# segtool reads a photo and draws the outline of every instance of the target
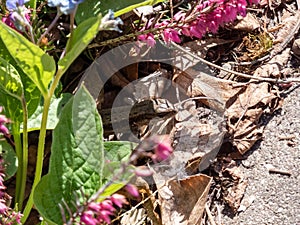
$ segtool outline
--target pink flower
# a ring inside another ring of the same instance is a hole
[[[122,207],[123,204],[127,204],[126,198],[122,195],[118,194],[115,194],[111,196],[110,199],[113,203],[114,204],[118,206],[118,207]]]
[[[9,195],[5,193],[6,188],[3,183],[5,174],[4,173],[5,168],[4,167],[4,161],[0,156],[0,217],[1,225],[5,225],[18,224],[22,223],[20,221],[22,215],[20,212],[16,212],[11,209],[7,204],[7,200],[11,197]]]
[[[152,22],[147,23],[145,27],[140,30],[143,31],[151,27],[160,28],[160,32],[162,29],[162,35],[165,42],[168,43],[172,41],[175,42],[180,43],[180,39],[179,34],[191,37],[201,38],[208,32],[216,33],[220,27],[227,23],[234,21],[238,15],[246,16],[246,8],[248,4],[257,3],[260,1],[258,0],[238,0],[209,0],[207,1],[200,1],[198,5],[195,6],[194,14],[190,14],[186,15],[186,13],[180,11],[175,14],[172,20],[164,20],[163,22],[157,23],[153,26],[153,19],[149,20]],[[147,41],[148,45],[153,46],[155,43],[154,36],[147,34],[139,36],[139,40],[143,40]]]
[[[155,141],[156,141],[156,145],[154,150],[154,154],[152,157],[153,161],[156,162],[164,161],[164,160],[168,159],[173,152],[173,149],[171,145],[171,141],[168,136],[160,136],[159,138],[157,137]]]
[[[104,222],[109,224],[111,221],[110,215],[111,216],[114,214],[116,210],[115,206],[119,207],[120,208],[123,204],[127,204],[127,202],[124,196],[119,194],[114,194],[103,201],[98,203],[99,202],[91,202],[89,203],[86,211],[81,214],[80,221],[83,223],[87,225],[94,225],[103,224]]]
[[[2,133],[6,135],[10,134],[9,133],[9,129],[8,131],[7,127],[3,124],[8,123],[11,121],[7,118],[6,117],[6,116],[0,114],[0,133]],[[0,107],[0,113],[2,112],[3,108],[4,107]]]
[[[170,43],[172,41],[178,43],[182,42],[181,41],[178,34],[178,31],[175,30],[170,28],[168,28],[164,30],[163,33],[163,38],[166,43]]]
[[[97,225],[98,221],[95,217],[94,219],[94,213],[91,211],[87,211],[85,212],[81,215],[80,220],[81,222],[87,225]]]
[[[150,33],[149,34],[145,34],[141,35],[138,36],[138,40],[144,41],[146,42],[148,46],[152,47],[154,46],[156,42],[154,38],[154,35]]]
[[[30,23],[29,25],[30,19],[30,10],[25,7],[24,3],[28,2],[30,0],[7,0],[6,2],[6,6],[10,13],[2,18],[2,22],[3,22],[12,28],[18,31],[19,32],[24,32],[26,31],[26,27],[30,27]]]
[[[131,195],[134,197],[139,197],[140,195],[138,190],[137,187],[131,184],[127,184],[125,187],[126,191]]]

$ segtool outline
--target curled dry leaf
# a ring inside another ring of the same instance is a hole
[[[178,180],[174,179],[170,179],[163,185],[158,186],[159,199],[160,203],[162,222],[162,224],[167,225],[180,225],[197,224],[201,224],[202,216],[210,186],[212,178],[202,174],[198,174],[200,175],[191,176],[187,178]]]
[[[230,185],[230,187],[228,187],[224,196],[224,200],[227,202],[231,209],[235,212],[239,209],[241,201],[243,197],[248,183],[244,178],[242,173],[238,167],[236,166],[230,166],[232,167],[225,168],[223,172],[223,174],[225,173],[229,176],[232,181],[233,185]]]
[[[298,10],[294,16],[289,16],[291,15],[285,16],[285,19],[281,23],[285,25],[278,31],[276,38],[276,40],[274,40],[274,43],[273,48],[271,52],[271,59],[276,55],[284,50],[289,43],[291,42],[295,35],[296,34],[298,33],[300,26],[300,10]]]
[[[278,93],[274,91],[272,92],[269,84],[265,82],[257,84],[251,83],[244,87],[242,91],[237,95],[232,97],[234,101],[227,105],[228,107],[226,111],[228,130],[232,136],[233,140],[233,144],[242,155],[251,148],[256,141],[260,139],[262,134],[263,128],[259,124],[259,120],[262,114],[266,108],[269,108],[271,112],[281,106],[281,99]],[[226,103],[230,103],[229,101]]]
[[[256,77],[271,77],[280,78],[282,73],[282,71],[288,62],[288,61],[290,57],[290,48],[287,48],[279,54],[275,55],[270,61],[263,65],[259,67],[255,70],[254,75]]]

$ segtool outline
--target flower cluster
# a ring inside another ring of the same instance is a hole
[[[9,130],[8,129],[5,125],[5,123],[9,123],[10,121],[5,115],[1,115],[0,113],[0,134],[2,133],[3,134],[7,135],[9,134]],[[0,112],[1,113],[3,109],[0,105]]]
[[[14,29],[24,32],[26,28],[30,26],[29,21],[30,23],[30,18],[29,13],[30,15],[30,10],[25,7],[24,4],[27,2],[29,2],[29,0],[7,0],[6,3],[6,8],[7,8],[9,12],[10,13],[2,18],[2,22],[3,22]]]
[[[140,30],[142,31],[146,30],[150,28],[156,28],[159,30],[163,30],[162,35],[165,42],[168,43],[171,41],[178,43],[181,43],[180,35],[184,35],[190,37],[202,38],[207,32],[216,33],[219,27],[227,23],[234,21],[238,15],[245,16],[246,14],[246,6],[249,4],[255,4],[259,2],[259,0],[209,0],[205,1],[201,1],[192,11],[187,13],[180,11],[173,16],[172,20],[166,20],[162,22],[158,23],[152,24],[154,20],[150,20],[145,27]],[[138,37],[139,40],[146,41],[148,45],[152,46],[155,44],[154,35],[151,33],[147,34],[143,34]]]
[[[18,212],[13,211],[12,209],[7,206],[6,202],[9,200],[10,196],[8,196],[5,192],[6,187],[4,185],[4,176],[5,178],[4,169],[4,161],[1,157],[0,159],[0,224],[3,225],[21,224],[20,220],[22,215]]]
[[[87,210],[83,212],[80,218],[81,222],[87,225],[97,225],[107,223],[108,225],[111,221],[110,215],[111,216],[115,213],[116,209],[115,207],[122,207],[123,204],[127,204],[127,202],[124,196],[119,194],[113,194],[113,195],[107,198],[103,201],[99,203],[91,202],[87,205]]]

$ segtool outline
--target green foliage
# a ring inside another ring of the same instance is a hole
[[[95,193],[101,185],[103,162],[103,149],[102,126],[100,117],[98,114],[95,103],[85,88],[80,88],[73,98],[66,104],[61,113],[60,120],[53,132],[53,141],[51,151],[50,165],[48,174],[42,178],[35,191],[34,196],[34,202],[39,212],[48,220],[58,224],[62,224],[62,219],[59,204],[62,204],[63,199],[71,206],[71,202],[75,200],[75,191],[80,196],[80,191],[88,195]]]
[[[132,152],[132,148],[133,150],[137,144],[135,143],[124,141],[109,141],[104,143],[104,149],[105,159],[106,163],[103,169],[103,183],[109,182],[110,180],[114,180],[114,183],[109,186],[109,187],[105,189],[101,196],[109,196],[111,195],[123,187],[134,175],[132,171],[135,167],[127,165],[127,168],[122,168],[122,163],[126,162],[129,158]],[[123,169],[124,169],[117,179],[113,176],[118,173]]]
[[[40,92],[38,88],[35,84],[29,77],[25,75],[23,71],[16,62],[10,54],[6,47],[1,38],[0,39],[0,57],[8,63],[12,65],[18,72],[19,75],[22,82],[24,96],[27,104],[28,116],[32,115],[35,111],[39,103],[40,96]],[[11,105],[19,104],[20,103],[16,103],[10,102]]]
[[[6,25],[1,22],[0,25],[0,36],[11,56],[23,71],[35,84],[39,89],[41,93],[45,96],[48,92],[48,86],[53,77],[56,70],[55,62],[53,58],[47,54],[37,46],[32,43],[20,34]]]
[[[78,91],[69,101],[62,110],[59,121],[53,133],[53,139],[50,162],[49,173],[42,178],[35,191],[34,196],[34,202],[38,210],[47,221],[51,221],[56,224],[62,224],[61,213],[59,206],[63,200],[71,207],[73,202],[75,202],[75,191],[79,197],[82,190],[88,197],[93,194],[107,181],[112,178],[115,173],[121,166],[121,162],[127,159],[131,153],[133,144],[129,142],[103,142],[102,131],[102,125],[100,117],[97,111],[95,103],[86,89],[82,86]],[[129,168],[127,173],[123,173],[118,179],[121,181],[111,184],[102,195],[108,196],[114,193],[125,185],[133,175]],[[104,163],[108,160],[111,162],[103,169]],[[104,159],[104,147],[106,156]]]
[[[23,116],[22,111],[22,107],[21,102],[24,94],[23,91],[23,85],[17,70],[10,64],[7,62],[2,58],[0,58],[0,94],[1,96],[0,101],[0,105],[4,106],[6,110],[5,110],[7,117],[11,118],[12,120],[22,122]]]
[[[53,130],[58,122],[59,120],[59,116],[63,107],[71,97],[72,95],[68,93],[64,93],[59,97],[53,96],[51,100],[47,124],[47,130]],[[31,116],[29,119],[28,124],[28,131],[30,131],[39,130],[41,125],[42,116],[43,110],[43,101],[41,98],[40,103],[35,112]],[[21,132],[22,130],[22,125],[21,127]]]
[[[109,0],[100,1],[94,0],[85,0],[83,3],[79,4],[78,9],[76,15],[76,21],[77,23],[81,23],[88,18],[98,15],[100,13],[104,16],[108,11],[110,9],[115,12],[115,16],[117,17],[130,11],[138,7],[148,5],[152,5],[165,1],[163,0],[126,0],[128,1],[121,0],[117,0],[113,1]]]
[[[75,29],[67,43],[66,50],[66,54],[58,63],[59,66],[62,71],[62,74],[66,71],[71,64],[88,45],[91,42],[98,32],[102,17],[99,15],[100,16],[93,17],[88,19],[83,22]]]
[[[22,35],[0,21],[0,106],[4,106],[6,115],[14,122],[10,124],[15,144],[15,150],[4,141],[0,141],[0,153],[4,156],[8,178],[16,174],[16,191],[15,206],[22,208],[26,183],[28,155],[28,131],[39,130],[39,139],[34,183],[23,214],[22,222],[25,223],[30,213],[34,202],[36,208],[44,218],[45,224],[62,224],[60,205],[64,206],[64,201],[74,211],[73,203],[78,199],[82,203],[87,200],[81,195],[92,196],[101,188],[105,189],[101,196],[109,196],[121,188],[130,180],[133,175],[132,171],[133,167],[128,165],[124,166],[130,155],[134,145],[129,142],[103,142],[102,123],[94,101],[85,88],[81,87],[73,97],[69,93],[58,97],[56,92],[60,79],[74,61],[84,50],[97,34],[100,28],[102,16],[109,9],[116,11],[115,15],[121,15],[139,6],[153,4],[164,0],[153,0],[103,1],[99,10],[94,7],[98,3],[93,0],[92,9],[89,0],[84,3],[82,10],[80,5],[76,19],[79,24],[72,32],[62,55],[57,64],[52,57]],[[46,132],[47,129],[53,129],[53,138],[49,168],[49,173],[41,179]],[[31,0],[30,4],[34,9],[37,1]]]
[[[3,158],[5,163],[5,178],[6,180],[13,176],[16,172],[18,167],[18,160],[12,146],[5,141],[4,140],[0,140],[0,154]]]

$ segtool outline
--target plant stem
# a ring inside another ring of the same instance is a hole
[[[50,104],[51,99],[57,86],[62,75],[62,71],[63,70],[59,69],[58,70],[52,84],[51,85],[48,93],[44,97],[44,101],[42,118],[40,132],[39,136],[39,140],[37,154],[37,158],[35,176],[30,195],[27,203],[25,208],[23,212],[23,216],[21,219],[22,225],[26,221],[30,213],[33,206],[33,195],[36,187],[40,181],[41,179],[43,165],[44,151],[46,132],[47,125],[47,121]]]
[[[20,132],[19,130],[20,124],[17,122],[16,122],[12,124],[12,131],[14,139],[15,145],[15,149],[18,160],[19,165],[18,166],[16,177],[16,181],[15,202],[15,206],[20,204],[20,196],[21,184],[23,172],[22,173],[23,165],[22,167],[23,161],[22,148]]]
[[[36,16],[36,12],[37,0],[30,0],[29,4],[32,9],[32,20],[34,20]]]
[[[21,211],[22,208],[24,199],[26,184],[27,175],[28,157],[28,132],[27,128],[28,116],[27,106],[26,103],[25,98],[26,97],[22,96],[22,102],[21,100],[23,111],[23,149],[22,168],[22,172],[20,188],[19,190],[18,207]]]

